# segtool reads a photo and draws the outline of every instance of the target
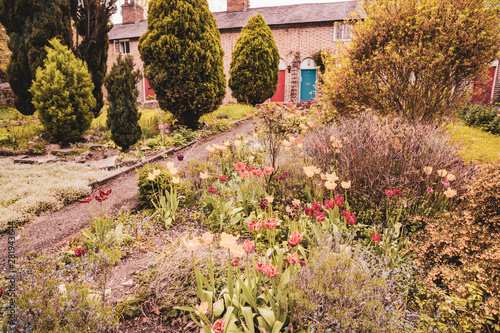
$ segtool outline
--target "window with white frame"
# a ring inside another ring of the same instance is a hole
[[[130,52],[130,41],[128,40],[121,40],[119,41],[115,41],[115,51],[120,53],[123,54],[129,54]]]
[[[334,40],[339,41],[347,41],[351,40],[352,34],[351,28],[351,24],[346,23],[342,23],[334,26]]]

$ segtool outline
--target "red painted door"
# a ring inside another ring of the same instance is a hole
[[[271,102],[284,102],[285,98],[285,70],[280,70],[279,73],[279,77],[277,87],[275,94],[271,97]]]
[[[148,96],[153,96],[152,97],[152,99],[155,99],[155,94],[152,88],[150,87],[149,82],[146,78],[144,78],[145,96],[146,100],[150,100],[151,98],[151,97],[149,99]]]
[[[491,97],[493,86],[494,78],[496,70],[496,67],[491,67],[488,71],[488,77],[486,82],[474,82],[473,92],[474,94],[471,99],[471,102],[477,104],[487,104],[491,101]]]

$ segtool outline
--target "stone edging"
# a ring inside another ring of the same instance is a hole
[[[132,166],[126,168],[118,172],[89,183],[88,185],[93,191],[97,188],[102,186],[107,183],[118,178],[119,177],[137,169],[145,165],[156,161],[167,155],[172,154],[176,152],[191,146],[199,141],[205,141],[213,136],[199,140],[197,139],[192,141],[181,147],[171,148],[156,155],[144,161],[139,162]],[[228,131],[232,129],[234,126],[239,124],[246,120],[250,119],[254,116],[251,115],[231,123],[231,127]],[[226,132],[226,131],[215,134],[218,135]]]

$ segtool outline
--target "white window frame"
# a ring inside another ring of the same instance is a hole
[[[115,40],[114,42],[115,48],[115,52],[119,52],[121,54],[129,54],[131,53],[130,40],[128,39],[124,39],[122,40]],[[126,44],[124,43],[128,43],[128,52],[124,52],[127,51],[124,49]]]
[[[352,37],[352,31],[351,33],[352,24],[348,23],[338,23],[340,24],[335,24],[334,29],[334,41],[350,41]],[[349,26],[349,29],[345,29],[346,26]],[[338,35],[340,35],[340,38],[337,38]]]

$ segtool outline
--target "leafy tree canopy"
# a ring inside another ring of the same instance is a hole
[[[341,113],[353,112],[362,107],[372,108],[384,114],[397,113],[415,120],[429,120],[446,113],[466,99],[472,82],[486,70],[497,56],[500,45],[500,16],[498,10],[498,1],[468,0],[371,0],[362,3],[364,20],[358,13],[358,22],[352,27],[353,38],[344,51],[332,56],[328,59],[327,70],[324,76],[324,92],[327,99]]]

